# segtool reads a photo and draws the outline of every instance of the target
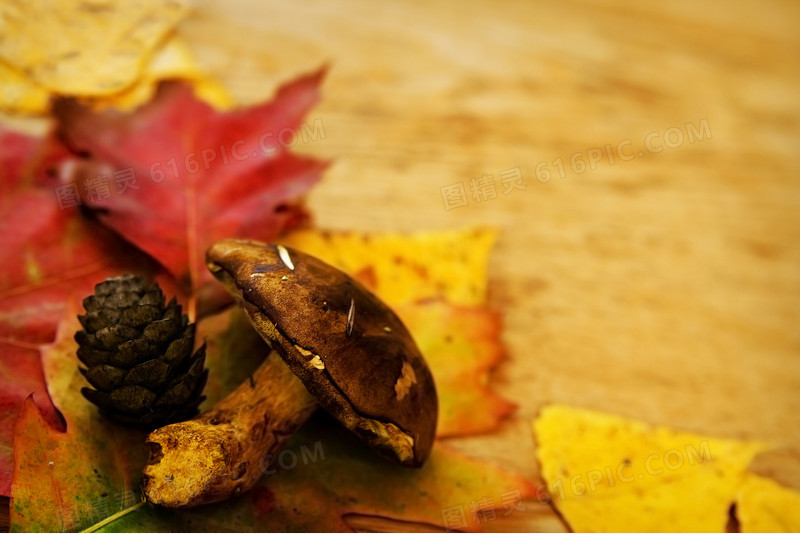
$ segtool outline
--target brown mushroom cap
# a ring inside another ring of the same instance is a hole
[[[436,430],[438,403],[433,377],[410,333],[391,309],[362,285],[343,272],[312,256],[290,248],[247,240],[227,239],[213,244],[206,254],[208,268],[241,303],[253,325],[281,356],[323,407],[380,453],[408,466],[420,466],[429,455]]]

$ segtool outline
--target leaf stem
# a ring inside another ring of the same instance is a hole
[[[197,212],[195,182],[190,179],[187,183],[186,196],[187,236],[188,264],[190,283],[190,293],[187,312],[190,322],[194,322],[196,318],[197,299],[196,297],[199,284],[197,268],[197,256],[198,252],[197,237]]]
[[[96,532],[103,527],[112,522],[138,509],[144,505],[146,501],[141,501],[141,502],[120,511],[95,524],[80,532]]]

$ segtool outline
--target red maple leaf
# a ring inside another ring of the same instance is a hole
[[[155,264],[102,226],[82,216],[76,206],[59,205],[59,190],[47,173],[47,169],[65,154],[62,148],[48,140],[41,140],[7,131],[0,131],[0,179],[3,189],[0,205],[0,263],[4,266],[0,275],[0,422],[0,495],[10,495],[12,457],[10,447],[14,422],[25,398],[32,394],[46,421],[57,427],[63,425],[48,395],[38,350],[39,344],[52,342],[68,301],[72,299],[78,302],[92,291],[94,285],[107,277],[124,271],[153,273],[158,269]]]
[[[58,134],[74,152],[92,165],[78,173],[73,172],[78,166],[66,165],[66,180],[77,178],[85,184],[87,205],[95,209],[101,221],[161,263],[194,295],[210,278],[204,266],[204,252],[217,239],[234,236],[272,240],[282,231],[298,223],[305,213],[297,201],[319,178],[327,163],[293,154],[286,149],[297,141],[304,116],[319,98],[319,84],[326,70],[321,69],[281,87],[271,102],[230,112],[220,112],[194,97],[190,86],[174,83],[163,84],[154,100],[130,114],[94,111],[71,100],[56,101],[54,112],[59,122]]]

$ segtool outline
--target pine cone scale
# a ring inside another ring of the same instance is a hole
[[[151,305],[141,305],[141,304],[134,308],[129,308],[124,310],[119,319],[121,324],[137,329],[141,328],[152,322],[157,320],[162,316],[157,306]]]
[[[144,338],[134,339],[120,344],[112,357],[114,364],[122,367],[129,368],[149,359],[152,359],[152,355],[157,352],[158,344]]]
[[[113,404],[116,409],[125,414],[135,416],[145,415],[150,410],[151,406],[157,401],[158,397],[155,393],[144,387],[140,386],[123,386],[110,393],[110,397]]]
[[[118,387],[122,384],[125,377],[125,371],[110,365],[102,364],[93,367],[89,370],[83,373],[89,383],[99,391],[104,392],[109,392]]]
[[[124,385],[140,385],[144,386],[151,384],[158,383],[161,377],[169,376],[170,372],[170,366],[162,360],[150,360],[133,367],[124,377]]]
[[[153,322],[147,325],[144,330],[144,335],[145,339],[151,340],[156,343],[163,343],[174,338],[180,329],[181,324],[172,318],[165,318]]]
[[[97,365],[105,361],[108,361],[112,354],[111,352],[93,348],[87,345],[79,347],[77,353],[79,360],[88,366]],[[79,345],[82,341],[78,341]]]
[[[179,362],[187,357],[187,353],[193,344],[194,334],[194,325],[192,325],[190,329],[187,329],[182,337],[171,342],[164,354],[165,360],[175,363]]]
[[[120,344],[134,337],[139,335],[139,332],[135,329],[119,324],[113,324],[109,326],[98,330],[95,337],[100,344],[101,348],[108,350],[113,349]]]

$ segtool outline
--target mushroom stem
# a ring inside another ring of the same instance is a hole
[[[293,433],[304,423],[317,407],[316,401],[279,355],[272,353],[248,380],[210,410],[193,419],[159,428],[148,435],[147,442],[150,447],[150,459],[144,470],[142,488],[149,502],[167,507],[190,507],[225,500],[253,487],[268,469]]]

